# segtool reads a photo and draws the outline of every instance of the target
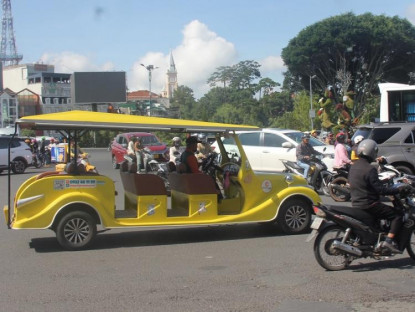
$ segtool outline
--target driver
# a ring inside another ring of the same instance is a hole
[[[186,139],[186,149],[182,154],[180,160],[181,164],[184,164],[186,169],[184,173],[202,173],[199,170],[198,166],[198,162],[196,158],[195,153],[197,150],[197,145],[198,141],[196,137],[192,136],[191,136]]]
[[[402,214],[395,208],[385,204],[380,201],[380,195],[391,195],[403,192],[411,186],[406,185],[402,185],[397,188],[385,186],[379,179],[376,168],[369,164],[377,158],[378,148],[377,143],[373,140],[367,139],[360,142],[357,151],[359,158],[351,167],[348,178],[349,179],[352,202],[352,208],[363,209],[377,219],[388,219],[391,223],[390,229],[382,246],[394,253],[402,253],[398,248],[397,244],[394,239],[399,232],[402,225]]]
[[[315,150],[309,142],[310,138],[310,134],[304,134],[302,137],[302,143],[297,145],[296,149],[296,153],[297,161],[298,165],[304,169],[303,177],[307,179],[310,166],[309,161],[311,156],[314,155],[321,155],[321,153]]]

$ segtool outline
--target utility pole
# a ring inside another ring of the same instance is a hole
[[[154,67],[154,65],[150,65],[146,66],[143,64],[139,64],[142,66],[148,71],[149,81],[149,114],[151,117],[151,99],[152,95],[151,90],[151,86],[152,72],[153,70],[158,68],[159,67]]]

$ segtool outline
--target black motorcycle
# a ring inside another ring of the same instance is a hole
[[[350,201],[351,197],[350,192],[350,187],[348,181],[348,175],[350,166],[339,168],[334,168],[335,173],[330,181],[328,185],[329,193],[333,200],[339,202],[343,202]],[[378,171],[379,180],[385,184],[392,185],[394,180],[399,177],[402,177],[402,173],[397,170],[394,166],[390,165],[385,162],[379,162],[379,166]]]
[[[316,217],[311,226],[313,230],[307,239],[309,241],[316,237],[314,244],[314,252],[316,260],[324,269],[335,271],[347,268],[354,259],[364,258],[369,257],[378,260],[395,255],[389,249],[385,248],[382,244],[389,231],[390,223],[385,220],[376,220],[368,213],[361,209],[357,209],[346,207],[327,207],[323,205],[313,207]],[[401,254],[406,249],[410,257],[415,260],[415,188],[409,187],[411,189],[393,196],[393,203],[395,207],[402,210],[404,221],[403,225],[399,234],[395,237]],[[399,183],[394,186],[398,187],[403,184]]]
[[[328,169],[326,165],[322,160],[322,157],[319,155],[312,155],[309,160],[310,167],[308,181],[309,184],[314,187],[315,191],[323,193],[325,195],[330,195],[328,186],[332,179],[333,175]],[[295,162],[287,160],[280,159],[286,169],[282,172],[289,172],[300,175],[303,175],[304,169]]]

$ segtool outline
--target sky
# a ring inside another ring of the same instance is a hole
[[[304,28],[326,18],[349,12],[359,15],[368,12],[376,15],[397,16],[405,18],[415,25],[415,1],[397,0],[249,0],[112,0],[11,0],[12,13],[17,52],[24,55],[21,63],[41,63],[54,65],[56,73],[69,73],[87,71],[126,71],[128,91],[149,90],[148,71],[139,64],[158,66],[152,73],[151,91],[159,94],[164,89],[171,52],[174,59],[178,75],[178,84],[191,87],[197,100],[210,89],[206,81],[219,66],[231,66],[245,60],[253,60],[261,64],[260,74],[282,84],[285,67],[280,55],[283,48]]]

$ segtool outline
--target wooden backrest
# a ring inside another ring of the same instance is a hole
[[[134,194],[138,196],[145,195],[167,195],[167,191],[164,182],[161,178],[156,175],[152,174],[140,174],[120,171],[121,178],[124,188],[124,190]]]
[[[174,173],[175,172],[168,174],[168,178],[171,190],[175,190],[183,193],[190,194],[216,194],[217,192],[213,178],[207,175],[203,174],[195,174],[191,173],[191,174],[186,173],[182,174]]]

